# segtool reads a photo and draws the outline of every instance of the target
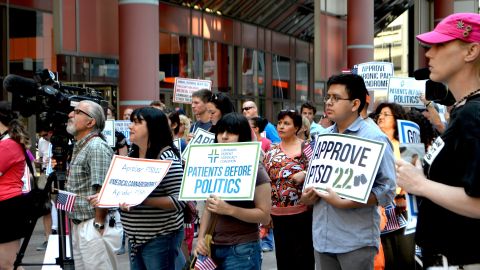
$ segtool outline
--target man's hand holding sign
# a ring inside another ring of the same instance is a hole
[[[375,196],[370,192],[381,160],[383,156],[386,143],[373,141],[357,137],[337,134],[326,134],[318,137],[313,154],[306,176],[302,198],[302,202],[306,204],[314,204],[319,198],[323,199],[332,205],[338,208],[354,208],[377,203]]]

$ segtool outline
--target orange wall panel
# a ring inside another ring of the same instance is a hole
[[[76,45],[76,9],[75,0],[63,0],[62,5],[62,37],[61,39],[62,45],[61,47],[63,51],[74,52],[77,50]]]
[[[80,53],[104,55],[105,56],[118,56],[119,52],[118,42],[119,38],[118,31],[118,2],[115,0],[104,0],[100,1],[92,0],[82,0],[77,2],[79,3],[80,35],[80,42],[78,50]]]
[[[190,10],[161,3],[159,5],[159,23],[160,31],[170,32],[183,34],[190,35]]]

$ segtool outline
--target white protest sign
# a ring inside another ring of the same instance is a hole
[[[389,78],[393,76],[394,70],[393,63],[385,62],[368,62],[366,63],[362,63],[357,65],[358,67],[357,74],[363,77],[367,90],[387,90],[389,81]]]
[[[388,102],[392,103],[396,103],[403,106],[410,107],[419,107],[423,108],[425,107],[423,103],[420,99],[420,95],[425,94],[425,90],[426,80],[417,80],[414,78],[405,78],[391,77],[390,80],[388,90]]]
[[[182,146],[181,142],[181,138],[176,138],[178,139],[173,140],[173,143],[177,149],[178,149],[180,153],[182,153],[182,149],[181,144]]]
[[[367,203],[374,180],[385,150],[386,143],[348,135],[340,134],[322,134],[317,137],[311,161],[310,161],[306,177],[304,184],[304,188],[312,186],[319,190],[326,191],[327,187],[331,187],[338,195],[344,198],[363,203]]]
[[[179,197],[179,200],[204,200],[208,198],[211,193],[219,196],[225,200],[253,200],[257,174],[259,158],[261,150],[261,144],[258,142],[247,142],[243,143],[233,143],[198,145],[191,145],[186,164]]]
[[[208,80],[204,80],[192,79],[176,77],[174,87],[173,102],[179,103],[192,104],[192,93],[198,90],[202,89],[206,89],[211,90],[212,81]]]
[[[194,145],[207,144],[213,144],[215,139],[215,134],[207,131],[201,128],[197,128],[194,134],[194,137],[190,140],[189,144],[185,147],[185,149],[182,154],[182,158],[183,160],[187,160],[188,153],[190,148],[190,146]]]
[[[399,143],[421,143],[420,130],[420,129],[419,125],[414,122],[406,120],[399,120],[401,119],[397,120],[397,127],[399,134]]]
[[[114,155],[98,198],[99,202],[99,207],[117,207],[121,203],[125,203],[131,206],[137,205],[143,202],[147,197],[160,183],[170,168],[172,161],[168,160],[159,160],[132,158]]]
[[[107,142],[110,147],[115,147],[115,121],[113,120],[106,120],[105,123],[105,127],[102,133],[105,137]]]
[[[131,123],[131,121],[129,120],[115,120],[115,130],[123,134],[125,137],[127,141],[127,144],[130,145],[129,137],[130,133],[129,126]]]

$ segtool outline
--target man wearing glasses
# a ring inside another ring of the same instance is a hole
[[[255,117],[259,117],[257,107],[254,101],[247,101],[243,103],[242,108],[242,112],[244,116],[248,119],[254,118]],[[280,138],[278,134],[276,129],[269,121],[265,128],[266,137],[273,143],[280,143]]]
[[[395,192],[395,172],[393,150],[386,135],[369,124],[359,115],[366,103],[366,95],[367,91],[362,77],[352,74],[343,74],[330,77],[327,83],[327,94],[325,98],[326,112],[327,117],[336,123],[329,128],[330,132],[352,135],[378,141],[383,141],[389,145],[385,150],[367,203],[364,204],[341,198],[331,189],[326,194],[307,187],[302,196],[302,202],[314,205],[312,229],[313,242],[315,251],[316,268],[320,270],[331,269],[373,269],[374,263],[374,258],[378,251],[380,239],[380,216],[376,205],[385,206],[394,200]]]
[[[106,221],[108,209],[92,207],[85,198],[98,193],[103,183],[113,155],[113,151],[106,142],[101,133],[105,126],[105,115],[101,106],[91,101],[81,101],[69,115],[67,127],[67,132],[75,137],[75,144],[68,172],[66,189],[70,192],[77,194],[73,212],[67,213],[72,221],[72,238],[75,269],[117,269],[117,264],[115,252],[120,246],[122,229],[118,226],[110,227]]]

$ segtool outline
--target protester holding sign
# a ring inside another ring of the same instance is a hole
[[[320,192],[313,188],[306,188],[302,197],[302,202],[309,204],[314,204],[313,219],[313,242],[315,250],[315,258],[317,269],[323,270],[334,269],[374,269],[374,258],[378,251],[380,239],[380,217],[377,205],[385,206],[392,202],[395,195],[395,173],[392,147],[386,146],[371,191],[366,204],[340,198],[337,193],[330,188],[327,189],[327,193]],[[330,128],[330,132],[352,135],[390,144],[385,134],[367,122],[359,115],[365,104],[367,90],[362,77],[352,74],[342,74],[330,77],[327,83],[327,94],[325,98],[327,116],[336,123]]]
[[[305,204],[300,203],[300,199],[309,159],[304,150],[311,145],[296,136],[302,125],[302,116],[295,110],[281,110],[278,115],[278,121],[277,128],[281,141],[279,144],[274,144],[266,154],[264,159],[264,163],[271,180],[272,212],[272,218],[274,230],[275,249],[278,269],[314,269],[314,264],[312,240],[312,213]]]
[[[189,133],[187,141],[188,143],[198,128],[204,129],[205,131],[209,130],[212,124],[210,120],[210,115],[208,112],[206,105],[208,101],[212,95],[211,91],[206,89],[202,89],[192,93],[192,107],[193,113],[196,119],[196,122],[192,124]]]
[[[5,101],[0,101],[0,151],[2,154],[0,156],[0,211],[3,220],[0,223],[0,269],[13,269],[13,265],[18,251],[20,247],[20,239],[26,235],[29,227],[29,220],[27,216],[27,210],[30,206],[26,205],[22,190],[23,183],[22,180],[26,166],[26,156],[25,151],[28,147],[30,142],[27,131],[18,119],[16,114],[11,110],[11,105]]]
[[[261,270],[261,250],[259,242],[259,233],[258,229],[259,223],[265,224],[270,222],[270,212],[271,206],[269,178],[262,164],[259,164],[256,180],[254,197],[253,201],[225,201],[213,194],[207,199],[205,208],[199,233],[198,241],[195,252],[205,255],[209,252],[204,238],[209,223],[216,218],[216,223],[213,233],[212,258],[220,269],[228,270],[247,269]],[[251,141],[251,130],[247,119],[239,113],[234,112],[225,115],[217,124],[215,136],[216,142],[221,143],[246,142]]]
[[[183,209],[186,203],[178,200],[179,193],[183,171],[180,155],[177,148],[173,144],[172,132],[165,132],[170,129],[166,115],[161,111],[152,107],[145,107],[134,110],[131,115],[130,138],[132,145],[132,150],[129,156],[139,158],[169,160],[173,161],[169,170],[162,181],[150,195],[139,206],[131,207],[121,204],[121,216],[124,229],[129,241],[130,265],[131,269],[174,269],[176,257],[181,256],[180,247],[183,237]]]
[[[212,94],[207,103],[206,106],[208,113],[210,116],[210,122],[213,124],[209,130],[210,132],[215,133],[216,125],[222,116],[235,111],[234,105],[230,99],[225,93],[218,93]]]
[[[404,232],[407,224],[406,201],[406,192],[397,187],[395,200],[386,208],[387,225],[382,232],[381,238],[385,259],[385,269],[415,269],[415,249],[414,234],[405,235]],[[402,106],[395,103],[380,103],[376,109],[376,121],[381,131],[386,134],[392,145],[395,159],[401,159],[399,145],[399,129],[397,125],[397,120],[405,119],[405,112]]]
[[[425,54],[429,60],[430,80],[447,84],[456,100],[452,110],[449,125],[443,134],[435,140],[424,158],[424,173],[407,162],[400,160],[396,162],[397,168],[398,184],[408,192],[422,197],[419,208],[416,232],[416,242],[422,249],[423,266],[427,269],[480,269],[480,256],[476,248],[480,242],[480,94],[480,15],[473,13],[456,13],[445,18],[430,32],[418,35],[416,39],[432,47]]]

